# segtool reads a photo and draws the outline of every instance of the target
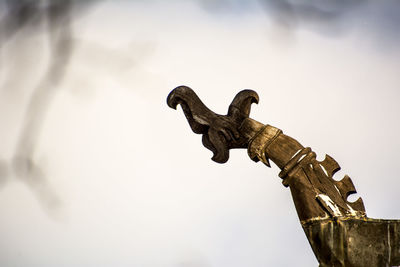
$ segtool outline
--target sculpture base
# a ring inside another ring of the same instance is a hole
[[[360,218],[354,217],[340,217],[336,218],[317,219],[302,223],[303,228],[314,252],[321,266],[400,266],[400,252],[399,248],[400,240],[400,220],[393,220],[373,219],[365,217]]]

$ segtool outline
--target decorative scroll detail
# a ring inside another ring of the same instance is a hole
[[[239,133],[239,128],[244,119],[248,118],[252,103],[258,103],[259,98],[256,92],[249,90],[243,90],[236,95],[229,107],[227,115],[220,115],[213,112],[207,108],[191,88],[184,86],[179,86],[170,93],[167,98],[167,102],[168,106],[175,109],[178,104],[180,104],[189,123],[193,131],[198,134],[203,134],[202,142],[205,147],[212,151],[214,155],[211,159],[219,163],[225,163],[229,158],[229,149],[236,148],[243,148],[247,147],[247,140]]]
[[[289,186],[290,179],[296,179],[295,173],[300,171],[304,172],[306,178],[315,192],[315,196],[320,205],[326,210],[331,217],[348,216],[357,216],[361,217],[366,215],[364,205],[362,199],[358,198],[355,202],[348,202],[348,196],[357,192],[351,179],[346,175],[342,180],[338,181],[333,179],[333,175],[340,170],[340,165],[332,158],[328,154],[322,162],[316,161],[316,154],[308,147],[299,151],[285,166],[278,176],[285,180],[282,181],[285,186]]]

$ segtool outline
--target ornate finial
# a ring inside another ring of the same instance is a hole
[[[286,135],[279,129],[269,125],[264,125],[254,120],[249,117],[251,103],[258,103],[258,96],[254,91],[248,90],[241,91],[234,99],[229,107],[227,115],[219,115],[208,109],[191,89],[185,86],[180,86],[173,90],[167,98],[168,105],[173,108],[180,104],[194,133],[203,134],[203,144],[214,153],[213,160],[220,163],[226,162],[229,157],[229,148],[247,148],[249,156],[253,160],[262,162],[269,166],[269,159],[275,163],[281,170],[279,175],[283,180],[283,184],[290,188],[294,203],[302,226],[313,250],[321,266],[400,266],[400,251],[399,247],[400,233],[400,220],[384,220],[367,218],[361,198],[354,202],[348,202],[348,196],[357,192],[352,181],[347,175],[340,181],[333,179],[334,174],[341,168],[334,159],[327,155],[325,159],[321,162],[316,159],[316,154],[308,147],[303,147],[297,140]]]
[[[198,134],[203,134],[202,141],[204,146],[214,153],[212,160],[221,163],[225,163],[229,158],[229,149],[236,148],[246,148],[249,140],[240,133],[239,129],[242,123],[249,115],[252,103],[258,103],[259,99],[257,93],[251,90],[243,90],[236,95],[229,107],[227,115],[220,115],[215,113],[206,107],[192,89],[186,86],[179,86],[170,93],[167,98],[167,102],[168,106],[175,109],[178,104],[180,104],[189,123],[193,131]]]

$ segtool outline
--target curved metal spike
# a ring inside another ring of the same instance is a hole
[[[180,86],[173,89],[170,93],[167,98],[167,103],[170,108],[176,109],[177,105],[180,104],[189,123],[193,131],[198,134],[206,134],[209,126],[209,121],[203,117],[212,117],[216,115],[216,114],[207,108],[196,94],[192,89],[186,86]]]
[[[248,118],[251,110],[251,104],[254,103],[258,104],[259,100],[259,96],[258,95],[255,91],[251,90],[243,90],[237,94],[230,105],[228,111],[228,116],[232,117],[235,121],[241,121],[246,118]]]

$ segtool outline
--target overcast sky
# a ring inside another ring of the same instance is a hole
[[[186,85],[194,89],[206,105],[215,112],[225,114],[232,99],[242,88],[258,91],[260,103],[252,107],[251,118],[275,126],[317,152],[319,161],[327,153],[338,161],[342,169],[334,178],[341,179],[346,173],[350,176],[364,201],[368,216],[374,218],[400,218],[399,194],[400,74],[400,4],[396,1],[253,1],[227,0],[177,1],[89,1],[78,4],[74,1],[63,1],[61,7],[51,9],[46,1],[19,9],[18,4],[35,3],[31,1],[0,1],[1,47],[0,70],[0,266],[70,266],[209,267],[314,266],[318,265],[300,225],[288,188],[282,186],[276,165],[270,169],[249,159],[245,150],[235,150],[226,164],[211,162],[212,153],[201,145],[201,137],[192,132],[180,108],[175,112],[166,105],[166,96],[175,86]]]

